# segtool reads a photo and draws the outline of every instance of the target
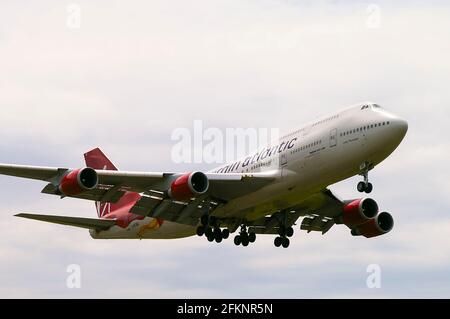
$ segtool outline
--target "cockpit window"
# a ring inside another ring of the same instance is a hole
[[[381,108],[381,106],[377,104],[372,104],[372,107],[377,108]]]
[[[369,105],[365,104],[367,105],[363,105],[361,108],[361,110],[368,109],[369,107]]]

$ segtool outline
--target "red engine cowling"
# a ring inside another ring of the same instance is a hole
[[[172,184],[168,192],[169,196],[175,200],[184,201],[198,196],[203,194],[207,192],[209,188],[209,182],[208,178],[204,173],[198,172],[194,172],[192,173],[188,173],[177,178]]]
[[[357,236],[361,235],[367,238],[371,238],[385,234],[389,232],[393,229],[394,223],[393,217],[388,212],[381,212],[376,218],[372,219],[352,230],[352,235]]]
[[[377,215],[379,210],[377,203],[373,199],[369,198],[359,199],[345,205],[343,211],[342,220],[344,224],[351,228],[361,225],[369,221],[374,219]]]
[[[95,170],[91,168],[85,168],[83,169],[73,170],[64,176],[58,188],[61,193],[68,196],[72,196],[80,194],[86,191],[91,190],[96,188],[98,184],[98,176]]]

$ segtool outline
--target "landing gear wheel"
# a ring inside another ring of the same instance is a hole
[[[202,237],[205,233],[205,228],[204,226],[200,226],[198,227],[196,232],[199,237]]]
[[[286,236],[288,237],[292,237],[294,234],[294,229],[292,227],[288,227],[290,228],[287,228],[286,232]]]
[[[246,247],[249,245],[249,241],[248,237],[244,237],[243,239],[242,237],[242,244],[245,248]]]
[[[256,240],[256,234],[254,232],[250,232],[248,236],[249,240],[250,243],[254,243]]]
[[[357,190],[362,193],[363,192],[366,190],[366,185],[365,183],[361,181],[361,183],[360,181],[357,185]]]
[[[210,242],[213,242],[215,239],[214,235],[210,236],[207,236],[207,240]]]
[[[210,227],[206,227],[205,231],[205,235],[208,237],[214,237],[214,233],[212,228]]]
[[[374,165],[371,163],[367,161],[360,165],[360,169],[361,173],[359,175],[363,176],[364,180],[358,183],[357,188],[359,192],[362,192],[371,193],[373,189],[373,185],[369,182],[369,171],[374,168]]]
[[[228,239],[230,235],[230,231],[227,229],[223,229],[222,232],[222,238],[224,239]]]
[[[281,246],[283,242],[283,238],[281,237],[276,237],[274,241],[274,243],[276,247],[280,247]]]
[[[216,243],[221,243],[223,239],[221,235],[221,233],[218,237],[217,234],[215,238]]]
[[[238,235],[236,237],[235,235],[234,242],[236,246],[238,246],[242,243],[241,238],[241,237],[242,236]]]
[[[288,248],[290,245],[290,240],[287,238],[283,238],[283,240],[282,244],[283,248]]]
[[[214,228],[214,236],[217,238],[218,237],[222,238],[222,232],[220,228]]]
[[[222,232],[220,228],[215,228],[214,231],[214,238],[217,243],[221,243],[223,239],[222,234]]]

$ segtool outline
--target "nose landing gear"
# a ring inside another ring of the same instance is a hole
[[[360,175],[364,177],[364,181],[359,182],[357,186],[357,190],[360,192],[371,193],[373,189],[373,185],[369,182],[368,174],[370,170],[374,168],[373,164],[367,163],[369,162],[365,162],[360,166],[361,171]]]

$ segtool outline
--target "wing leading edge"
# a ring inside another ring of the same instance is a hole
[[[115,225],[116,221],[115,220],[97,219],[86,218],[74,217],[60,216],[44,215],[25,213],[21,213],[14,216],[24,218],[35,220],[47,222],[57,224],[71,226],[80,228],[100,230],[106,230]]]
[[[110,170],[95,170],[98,176],[99,188],[105,189],[115,188],[115,190],[123,189],[139,193],[153,190],[161,192],[167,191],[174,180],[183,175],[185,173],[147,172],[115,171]],[[238,174],[220,174],[206,173],[210,181],[210,192],[215,197],[227,200],[246,195],[263,187],[276,179],[276,175],[273,171],[268,173]],[[5,175],[37,180],[46,181],[56,187],[65,175],[72,170],[67,168],[44,167],[0,164],[0,174]],[[47,186],[43,193],[49,193],[50,186]],[[99,200],[96,196],[93,200]]]

